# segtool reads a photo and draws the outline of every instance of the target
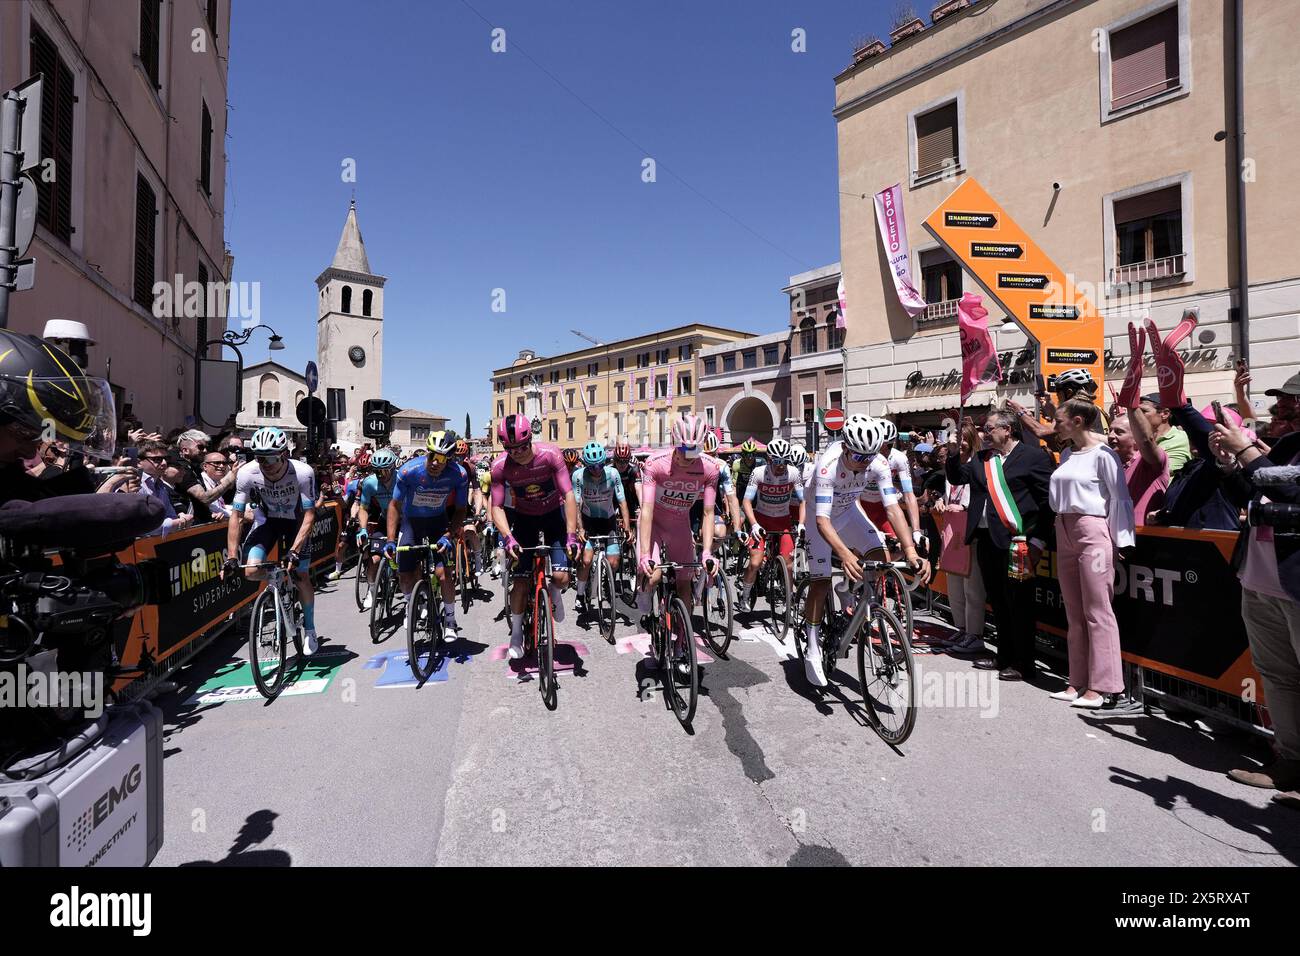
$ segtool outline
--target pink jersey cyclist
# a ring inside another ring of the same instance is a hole
[[[643,467],[640,489],[643,502],[653,502],[651,542],[641,544],[643,553],[649,553],[654,561],[658,562],[660,542],[667,546],[667,560],[677,563],[692,563],[696,557],[690,522],[690,509],[697,499],[702,499],[706,510],[715,506],[718,468],[713,459],[703,456],[684,461],[674,467],[674,451],[665,451],[651,457]]]
[[[532,460],[524,466],[512,461],[507,454],[500,455],[493,464],[491,470],[491,485],[492,505],[506,507],[507,486],[513,497],[513,508],[519,515],[538,516],[560,509],[566,494],[572,490],[570,475],[560,450],[552,445],[536,444]]]

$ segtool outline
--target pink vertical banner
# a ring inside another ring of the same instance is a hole
[[[982,306],[982,297],[967,291],[958,304],[959,331],[961,344],[963,373],[962,377],[961,400],[962,405],[978,385],[987,381],[995,381],[1001,377],[1001,370],[987,322],[988,311]],[[991,378],[986,374],[991,362],[994,368],[994,374]]]
[[[837,289],[838,311],[836,322],[837,331],[846,329],[846,300],[843,276],[841,276]]]
[[[926,303],[912,281],[910,254],[900,184],[896,184],[874,195],[879,231],[893,275],[895,288],[901,305],[913,318],[926,308]]]
[[[671,407],[674,395],[674,379],[676,372],[676,366],[670,365],[668,369],[667,391],[666,396],[667,405]]]

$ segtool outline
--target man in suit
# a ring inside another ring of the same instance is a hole
[[[1036,444],[1020,442],[1015,416],[1007,411],[992,411],[984,423],[990,446],[962,464],[955,442],[951,442],[945,470],[950,483],[971,485],[966,542],[972,545],[985,585],[997,630],[997,657],[977,659],[974,666],[983,669],[997,669],[1001,680],[1016,681],[1034,677],[1035,607],[1032,579],[1020,582],[1008,577],[1008,556],[1013,533],[1004,523],[989,496],[985,465],[993,455],[999,457],[1006,483],[1022,520],[1023,534],[1027,535],[1030,564],[1035,567],[1052,536],[1054,516],[1048,502],[1050,476],[1054,466],[1050,455]]]

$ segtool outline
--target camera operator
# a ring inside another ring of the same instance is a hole
[[[115,419],[112,393],[104,380],[86,376],[67,352],[37,337],[0,328],[0,505],[12,500],[35,501],[66,495],[95,492],[96,483],[81,455],[110,458],[115,440]],[[36,456],[44,439],[65,442],[70,450],[65,471],[49,478],[30,476],[22,461]]]
[[[1254,662],[1260,674],[1275,734],[1277,761],[1259,770],[1232,770],[1228,776],[1244,784],[1283,791],[1273,800],[1300,810],[1300,533],[1300,521],[1278,522],[1276,528],[1251,516],[1232,558],[1242,586],[1242,613]],[[1261,468],[1300,464],[1300,433],[1285,435],[1266,451],[1264,445],[1229,419],[1227,424],[1216,424],[1210,440],[1215,452],[1235,454],[1239,469],[1225,479],[1224,492],[1233,503],[1268,515],[1260,506],[1272,503],[1300,504],[1300,482],[1266,485],[1254,480]]]

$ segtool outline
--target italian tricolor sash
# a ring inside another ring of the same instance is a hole
[[[992,453],[985,462],[985,474],[989,497],[1000,520],[1015,535],[1023,534],[1022,518],[1005,478],[1001,456]]]

